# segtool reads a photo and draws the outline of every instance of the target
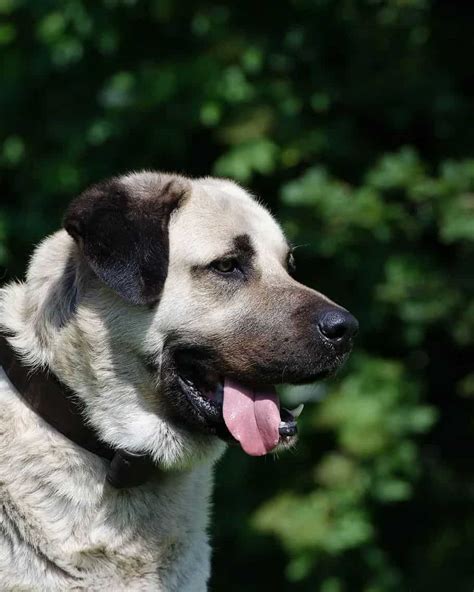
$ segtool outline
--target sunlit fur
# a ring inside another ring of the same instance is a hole
[[[169,226],[170,259],[167,278],[157,306],[128,304],[94,276],[67,231],[61,230],[45,240],[33,254],[25,282],[13,282],[0,291],[0,326],[14,336],[10,342],[28,365],[48,367],[79,396],[88,420],[108,444],[151,454],[160,469],[146,485],[124,491],[115,490],[105,482],[107,462],[82,449],[48,426],[26,406],[4,375],[0,375],[0,582],[1,590],[87,590],[185,592],[204,592],[209,575],[210,549],[207,540],[208,507],[212,484],[212,467],[225,445],[214,436],[194,433],[169,423],[161,412],[159,374],[150,373],[144,360],[151,359],[159,369],[165,335],[178,331],[190,331],[205,336],[227,335],[252,307],[258,306],[259,293],[232,299],[192,279],[191,268],[205,265],[228,250],[235,235],[249,234],[257,254],[261,290],[295,282],[286,274],[287,242],[272,216],[240,187],[229,181],[208,178],[191,181],[181,178],[190,188],[183,204],[173,213]],[[170,177],[154,173],[133,173],[121,180],[140,200],[159,190]]]
[[[119,492],[105,483],[107,462],[68,441],[48,426],[27,407],[2,374],[0,384],[0,588],[6,590],[146,590],[186,592],[205,591],[208,578],[210,552],[206,533],[213,464],[223,451],[223,444],[215,437],[192,435],[186,430],[173,427],[160,417],[158,386],[143,364],[143,355],[151,355],[158,363],[164,336],[168,331],[184,327],[215,332],[224,330],[231,320],[237,324],[240,313],[236,304],[226,311],[224,302],[217,306],[208,292],[192,289],[188,272],[190,265],[206,262],[226,250],[230,238],[241,231],[252,235],[269,278],[283,277],[286,242],[274,219],[241,188],[228,181],[205,179],[193,181],[191,194],[173,216],[169,227],[170,253],[169,272],[158,308],[129,305],[95,278],[79,255],[73,240],[62,230],[46,239],[33,254],[25,282],[14,282],[0,291],[0,320],[2,327],[15,335],[11,343],[30,365],[50,367],[83,401],[88,419],[109,444],[151,453],[161,469],[146,486]],[[123,181],[146,192],[163,181],[155,173],[130,174]]]

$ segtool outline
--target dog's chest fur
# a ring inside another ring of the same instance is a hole
[[[55,432],[26,407],[2,374],[0,380],[0,569],[2,590],[147,590],[191,592],[205,590],[209,571],[209,550],[206,536],[208,499],[211,487],[211,466],[206,464],[185,472],[158,473],[148,484],[129,491],[118,491],[105,483],[105,461],[80,449]]]

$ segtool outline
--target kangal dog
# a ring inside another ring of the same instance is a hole
[[[117,177],[89,188],[72,202],[65,215],[64,228],[44,240],[35,251],[24,282],[13,282],[0,290],[0,328],[7,360],[0,360],[0,590],[25,591],[105,590],[122,591],[200,592],[206,590],[211,563],[207,532],[213,466],[228,442],[238,443],[247,454],[258,456],[290,446],[296,441],[296,414],[280,407],[274,384],[310,382],[332,374],[348,356],[358,323],[347,311],[319,293],[298,283],[292,276],[293,258],[291,249],[275,219],[249,193],[231,181],[212,178],[188,179],[177,175],[143,172]]]

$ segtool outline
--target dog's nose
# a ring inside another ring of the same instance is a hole
[[[327,339],[334,342],[344,342],[349,340],[357,334],[359,328],[359,324],[356,318],[346,310],[342,309],[331,309],[333,310],[323,312],[318,320],[318,328],[321,334]]]

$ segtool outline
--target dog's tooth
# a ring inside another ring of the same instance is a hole
[[[297,419],[301,414],[304,408],[304,404],[302,403],[300,404],[292,410],[289,410],[289,411],[294,418]]]

